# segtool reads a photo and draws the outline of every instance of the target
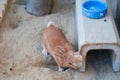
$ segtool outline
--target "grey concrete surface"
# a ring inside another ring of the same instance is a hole
[[[80,69],[80,71],[85,71],[86,65],[86,56],[89,50],[93,50],[106,49],[112,50],[115,52],[111,55],[113,59],[112,60],[113,71],[119,71],[120,69],[120,49],[119,44],[120,46],[120,40],[117,29],[115,28],[117,28],[115,24],[115,22],[113,16],[111,12],[111,9],[109,8],[105,17],[98,19],[92,19],[87,17],[83,15],[82,14],[82,3],[86,0],[76,0],[76,19],[77,27],[76,25],[78,32],[78,45],[80,52],[83,57],[83,65]],[[106,0],[102,0],[105,1],[106,3]],[[89,15],[89,12],[88,13]]]
[[[60,27],[64,32],[70,42],[74,45],[75,45],[74,37],[75,37],[74,33],[75,23],[74,24],[75,18],[75,7],[74,0],[54,0],[54,7],[52,13],[52,14],[39,17],[36,17],[28,14],[25,10],[25,6],[24,5],[20,5],[13,3],[12,2],[6,15],[3,23],[1,27],[0,28],[0,80],[120,80],[120,72],[116,73],[112,71],[111,61],[109,53],[109,51],[92,51],[88,52],[88,58],[86,59],[89,59],[87,63],[88,65],[87,71],[85,73],[81,73],[78,71],[72,70],[70,69],[63,72],[59,72],[55,70],[57,70],[57,65],[52,62],[51,62],[50,58],[47,58],[42,55],[41,52],[40,38],[41,32],[46,26],[47,22],[50,20],[54,21],[56,25],[60,26]],[[90,55],[92,53],[95,55]],[[105,53],[106,54],[101,54],[101,53]]]

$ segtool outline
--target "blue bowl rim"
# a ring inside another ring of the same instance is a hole
[[[99,12],[97,13],[102,12],[103,12],[107,10],[108,9],[108,5],[104,2],[102,1],[92,0],[90,1],[86,1],[82,4],[82,8],[86,11],[93,12]],[[83,6],[87,3],[89,2],[96,2],[104,5],[104,9],[101,11],[96,11],[87,9]]]

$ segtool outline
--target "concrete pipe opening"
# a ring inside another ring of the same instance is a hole
[[[113,60],[115,56],[115,52],[113,50],[109,49],[104,49],[100,50],[92,50],[88,51],[86,58],[86,62],[87,66],[86,66],[88,70],[89,68],[90,67],[96,70],[96,71],[110,69],[112,70],[112,60]]]

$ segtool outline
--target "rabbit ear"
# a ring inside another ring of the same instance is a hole
[[[58,47],[57,48],[58,52],[64,55],[64,54],[66,51],[64,48]]]
[[[57,47],[57,53],[54,55],[61,57],[62,59],[66,59],[65,58],[67,54],[65,54],[65,49],[61,48],[62,47]]]
[[[62,47],[57,47],[57,53],[55,55],[63,59],[65,59],[64,49],[60,48]]]

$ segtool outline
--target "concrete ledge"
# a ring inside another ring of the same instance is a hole
[[[113,16],[110,9],[108,9],[108,13],[107,14],[104,18],[98,19],[93,19],[87,18],[87,17],[82,15],[82,6],[81,8],[82,3],[86,0],[76,0],[76,19],[78,34],[78,48],[80,52],[80,53],[83,57],[83,65],[80,69],[81,72],[84,72],[86,68],[86,56],[89,50],[97,50],[104,49],[102,50],[106,49],[111,50],[114,52],[112,55],[113,70],[115,71],[119,71],[120,69],[120,48],[119,44],[120,40],[116,26],[114,21]],[[102,0],[105,2],[106,2],[106,0]]]

